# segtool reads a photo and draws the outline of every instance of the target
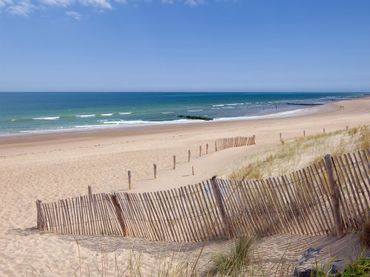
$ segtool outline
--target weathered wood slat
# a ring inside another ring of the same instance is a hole
[[[293,172],[288,176],[263,180],[241,181],[233,181],[221,179],[208,180],[198,184],[163,191],[143,193],[129,193],[125,192],[108,194],[91,194],[45,203],[36,201],[37,215],[37,228],[42,231],[76,235],[115,235],[136,237],[153,240],[184,242],[194,242],[245,235],[258,234],[268,235],[285,233],[294,234],[321,234],[334,231],[339,222],[343,222],[343,231],[359,228],[370,210],[370,150],[365,150],[332,158],[332,176],[328,177],[327,167],[324,167],[322,161],[303,169]],[[253,142],[254,138],[234,137],[215,141],[215,150],[244,146]],[[340,221],[334,219],[336,213],[340,213]]]

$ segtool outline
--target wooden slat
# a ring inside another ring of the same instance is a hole
[[[184,241],[190,241],[190,239],[189,234],[185,231],[186,227],[186,224],[182,215],[181,211],[180,206],[177,195],[175,193],[175,189],[171,189],[170,192],[171,197],[173,201],[175,208],[175,212],[177,220],[178,232],[181,234],[183,242]]]
[[[249,221],[250,219],[250,223],[251,229],[254,229],[254,234],[261,234],[263,231],[263,227],[258,218],[258,216],[257,218],[254,212],[253,214],[253,209],[252,202],[249,196],[249,191],[247,191],[247,189],[248,183],[247,183],[244,181],[242,181],[240,185],[241,190],[242,198],[244,198],[244,204],[246,205],[246,209],[248,216]]]
[[[248,181],[208,180],[200,184],[163,191],[146,193],[115,193],[117,205],[114,205],[111,194],[91,194],[37,205],[37,225],[40,230],[64,234],[83,235],[124,235],[154,240],[185,242],[192,242],[251,234],[317,234],[326,233],[334,228],[333,211],[333,201],[330,196],[332,192],[322,162],[318,163],[285,176],[257,181]],[[333,189],[337,191],[340,210],[345,229],[358,228],[370,211],[370,150],[366,150],[333,158],[334,177],[337,181]],[[216,139],[215,146],[220,150],[232,147],[244,146],[250,142],[250,138],[242,137]],[[124,228],[119,222],[119,215],[121,215]]]
[[[341,171],[344,175],[346,178],[346,183],[348,187],[349,187],[352,194],[352,198],[349,194],[349,197],[355,201],[353,201],[354,205],[354,209],[353,211],[356,217],[356,222],[361,215],[361,211],[357,201],[355,197],[357,193],[356,192],[348,173],[347,174],[346,164],[345,166],[344,161],[341,157],[337,157],[337,161],[338,161],[341,167]],[[358,224],[357,226],[359,227]]]

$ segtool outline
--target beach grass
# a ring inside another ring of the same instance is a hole
[[[339,155],[358,150],[370,149],[370,128],[366,125],[345,130],[341,130],[302,137],[289,140],[282,140],[281,144],[275,146],[273,150],[268,150],[253,157],[248,157],[248,161],[240,167],[233,170],[228,174],[228,177],[235,180],[252,179],[259,179],[272,176],[284,175],[296,170],[317,162],[326,154]]]
[[[211,276],[236,276],[240,275],[245,267],[249,261],[249,256],[253,240],[254,239],[247,237],[242,237],[236,240],[234,247],[231,250],[229,254],[219,254],[214,256],[213,261],[213,267],[209,270],[208,275]]]

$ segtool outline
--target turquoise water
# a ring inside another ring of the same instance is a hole
[[[179,123],[191,122],[191,120],[181,119],[178,115],[204,116],[219,120],[225,120],[237,117],[251,117],[277,113],[284,113],[308,107],[304,105],[291,105],[295,104],[320,104],[340,99],[345,99],[362,96],[360,93],[237,93],[230,92],[220,93],[104,93],[95,92],[91,93],[53,93],[39,92],[7,93],[0,93],[0,135],[40,132],[48,132],[100,128],[111,128],[158,124]]]

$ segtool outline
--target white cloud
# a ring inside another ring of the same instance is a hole
[[[80,20],[82,17],[83,16],[79,13],[74,11],[66,11],[65,14],[70,17],[71,17],[76,20]]]
[[[0,8],[10,4],[13,2],[10,0],[0,0]]]
[[[49,7],[69,8],[74,7],[81,5],[88,7],[92,7],[96,9],[105,10],[109,10],[113,8],[112,4],[119,5],[130,4],[135,6],[140,3],[155,4],[183,4],[194,7],[199,5],[205,3],[207,0],[4,0],[0,0],[0,11],[2,10],[14,15],[27,16],[33,12],[37,10],[41,10],[45,11]],[[65,14],[72,17],[77,18],[79,14],[76,12],[78,14],[69,13],[73,11],[66,11]],[[212,1],[217,2],[221,0],[209,0],[208,1]],[[223,0],[228,1],[230,0]]]
[[[6,9],[10,14],[22,16],[28,16],[32,11],[35,7],[31,2],[30,0],[22,0],[24,1],[19,1],[16,3],[8,5],[8,8]]]
[[[190,6],[196,6],[201,4],[205,2],[202,0],[185,0],[185,4],[189,5]]]
[[[47,5],[53,6],[57,6],[66,7],[72,4],[73,2],[73,0],[40,0],[41,3]]]
[[[111,9],[112,7],[109,1],[107,0],[79,0],[80,3],[86,6],[91,6],[100,8],[105,9]]]

